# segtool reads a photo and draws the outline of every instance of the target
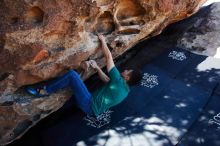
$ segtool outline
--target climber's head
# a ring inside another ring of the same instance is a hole
[[[140,71],[136,69],[125,69],[122,73],[121,71],[121,75],[129,85],[133,85],[138,83],[142,78],[142,75]]]

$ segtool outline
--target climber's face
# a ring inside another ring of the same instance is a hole
[[[123,70],[125,71],[121,72],[121,76],[126,80],[124,81],[129,81],[130,79],[130,77],[133,71],[134,70],[131,69],[127,70]]]

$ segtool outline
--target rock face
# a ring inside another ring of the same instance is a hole
[[[183,34],[178,40],[178,41],[177,45],[193,52],[196,53],[209,56],[213,56],[219,58],[220,58],[220,38],[219,40],[220,32],[220,3],[216,3],[204,8],[198,13],[194,16],[180,24],[181,26],[185,25],[186,26],[183,32]]]
[[[16,0],[10,1],[2,0],[0,3],[0,125],[0,144],[5,144],[10,142],[22,135],[28,129],[50,113],[59,109],[70,96],[66,91],[59,92],[45,98],[34,98],[26,95],[20,87],[53,78],[69,69],[77,69],[80,73],[79,64],[83,61],[89,59],[95,59],[101,66],[105,65],[102,55],[99,49],[100,47],[96,32],[104,34],[108,44],[112,51],[113,57],[115,58],[122,54],[141,40],[157,35],[169,24],[185,18],[195,13],[206,0],[187,0],[183,1],[177,0],[52,0]],[[95,72],[91,70],[83,78],[87,78]]]

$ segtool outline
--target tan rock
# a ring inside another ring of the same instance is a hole
[[[1,50],[0,61],[0,72],[13,74],[17,80],[21,73],[29,79],[25,81],[15,80],[16,85],[19,86],[30,84],[45,80],[58,75],[66,68],[71,68],[76,69],[82,61],[92,58],[98,61],[101,56],[96,55],[99,47],[99,43],[95,33],[96,31],[105,34],[108,43],[113,48],[112,52],[115,57],[119,56],[134,45],[140,40],[158,34],[170,23],[171,23],[192,15],[205,0],[188,0],[184,1],[172,0],[119,0],[115,1],[105,0],[75,0],[69,1],[65,0],[61,1],[38,0],[40,1],[31,0],[27,1],[23,0],[20,1],[16,0],[12,2],[6,1],[1,1],[0,8],[0,21]],[[42,47],[46,53],[42,53]]]

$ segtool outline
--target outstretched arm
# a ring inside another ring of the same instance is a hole
[[[103,35],[98,34],[98,38],[100,39],[102,46],[102,50],[106,59],[107,68],[108,72],[115,66],[112,56],[112,55],[105,41],[105,37],[104,39]]]
[[[110,80],[109,78],[102,70],[97,64],[94,60],[90,60],[90,62],[89,60],[90,64],[92,67],[93,68],[97,71],[99,76],[102,81],[107,82]]]

